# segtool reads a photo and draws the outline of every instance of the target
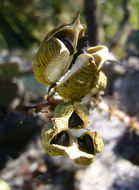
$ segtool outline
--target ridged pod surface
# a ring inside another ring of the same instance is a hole
[[[80,23],[80,15],[78,14],[76,18],[73,22],[73,23],[67,25],[63,25],[60,27],[54,30],[47,35],[42,42],[38,51],[35,57],[35,59],[33,67],[33,71],[36,78],[40,83],[47,84],[52,84],[58,81],[63,74],[65,74],[69,67],[71,63],[73,56],[76,51],[76,48],[78,40],[84,35],[84,32],[86,28],[86,26]]]
[[[73,104],[71,103],[64,103],[60,105],[59,104],[55,111],[55,116],[57,115],[58,117],[53,118],[51,123],[48,123],[43,127],[42,132],[42,140],[45,151],[49,154],[53,156],[60,156],[58,155],[66,156],[73,160],[76,164],[83,165],[87,165],[93,162],[96,154],[101,152],[103,148],[104,144],[102,139],[96,131],[93,132],[83,128],[84,126],[81,128],[78,128],[76,124],[79,124],[80,121],[79,118],[80,117],[85,125],[87,125],[86,121],[86,108],[82,105],[78,103]],[[78,109],[78,114],[72,115],[71,112],[77,111]],[[58,111],[59,109],[62,110],[60,113]],[[82,116],[85,114],[85,117]]]
[[[74,101],[80,99],[90,92],[91,91],[91,89],[94,94],[105,89],[106,87],[107,82],[107,78],[103,72],[101,71],[103,66],[105,62],[110,61],[114,61],[115,59],[109,52],[106,46],[96,46],[92,48],[88,48],[87,52],[84,53],[79,55],[76,60],[73,66],[71,67],[70,72],[68,71],[57,84],[55,88],[59,95],[63,97],[65,101]]]
[[[89,123],[88,117],[89,113],[86,106],[83,104],[78,103],[80,102],[64,102],[66,103],[59,104],[56,108],[54,112],[54,120],[57,125],[61,125],[61,128],[66,126],[71,129],[78,129],[85,128]],[[56,117],[56,121],[55,119]]]
[[[105,89],[107,84],[107,78],[102,71],[103,65],[107,62],[117,62],[106,46],[100,45],[92,47],[89,47],[88,37],[84,34],[86,26],[80,23],[80,15],[78,14],[74,21],[71,24],[63,25],[52,31],[44,38],[36,55],[33,67],[33,71],[35,76],[38,81],[44,84],[50,84],[49,93],[53,87],[52,94],[48,94],[48,101],[50,96],[56,93],[62,97],[65,102],[60,104],[55,108],[53,117],[50,122],[45,125],[42,130],[42,141],[46,152],[53,156],[58,156],[60,155],[68,157],[76,163],[80,165],[87,165],[93,162],[96,154],[102,151],[104,145],[101,136],[95,131],[91,131],[86,128],[89,122],[88,115],[88,111],[85,105],[79,103],[82,98],[90,92],[94,95]]]
[[[97,67],[92,57],[89,56],[91,55],[85,54],[81,54],[77,59],[75,65],[72,67],[76,67],[76,63],[79,64],[84,60],[86,61],[84,66],[83,66],[76,71],[71,74],[65,79],[59,83],[56,87],[56,90],[60,96],[62,96],[66,101],[70,101],[77,100],[88,94],[91,88],[92,84],[93,80],[94,81],[97,74]],[[74,71],[74,68],[73,69]]]

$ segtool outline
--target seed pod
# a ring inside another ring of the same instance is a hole
[[[69,142],[72,140],[69,139],[69,135],[67,130],[63,130],[58,126],[53,125],[53,123],[48,123],[43,127],[41,135],[42,137],[42,142],[46,152],[51,155],[54,156],[64,155],[66,154],[65,152],[65,148],[71,144],[73,142]]]
[[[96,154],[101,152],[104,146],[103,141],[99,134],[95,131],[96,132],[88,131],[84,129],[84,132],[81,132],[80,136],[75,133],[78,133],[80,132],[76,130],[76,132],[74,131],[74,135],[76,136],[77,140],[76,145],[77,143],[77,151],[74,150],[72,154],[72,151],[70,152],[69,157],[71,159],[77,164],[82,165],[88,165],[93,162]],[[68,150],[67,151],[68,153]]]
[[[100,91],[105,89],[107,83],[107,79],[105,75],[101,71],[103,66],[105,62],[109,61],[110,62],[116,62],[116,60],[109,52],[107,47],[103,46],[96,46],[92,48],[88,48],[87,52],[80,54],[77,58],[75,62],[68,72],[60,79],[55,88],[59,95],[63,97],[65,101],[73,101],[81,99],[83,97],[88,94],[91,90],[91,89],[95,89],[94,92],[97,93]]]
[[[65,128],[66,125],[67,127],[67,129],[78,129],[85,128],[88,124],[89,123],[88,116],[89,114],[87,109],[85,105],[83,104],[77,103],[79,102],[76,102],[72,103],[65,103],[59,104],[56,108],[54,112],[54,117],[53,121],[58,125],[60,126],[61,124],[61,128]]]
[[[73,56],[76,51],[77,42],[83,35],[86,27],[80,23],[80,16],[79,13],[73,23],[66,25],[64,25],[54,30],[47,35],[41,44],[41,45],[35,57],[35,61],[33,67],[33,71],[35,76],[38,81],[44,84],[52,84],[59,80],[61,76],[66,73],[71,63]]]
[[[108,62],[120,63],[116,60],[116,59],[109,51],[107,47],[103,45],[99,45],[101,46],[96,46],[88,48],[88,53],[92,55],[94,59],[97,66],[97,70],[100,71],[105,63]]]
[[[102,151],[103,147],[103,142],[101,138],[97,132],[92,132],[85,129],[67,129],[67,126],[61,128],[61,125],[53,125],[52,123],[44,126],[42,130],[42,140],[45,151],[49,154],[53,156],[60,156],[58,155],[64,156],[64,155],[68,157],[73,160],[76,164],[83,165],[88,165],[93,162],[96,154]]]
[[[96,154],[101,152],[104,146],[103,141],[99,134],[100,133],[89,131],[87,131],[83,133],[78,139],[78,143],[79,149],[86,152],[90,154],[96,155]]]
[[[92,81],[96,75],[96,71],[97,71],[96,65],[93,59],[89,54],[86,53],[84,54],[79,55],[75,63],[68,73],[61,79],[55,88],[59,95],[63,97],[66,101],[70,101],[77,100],[81,98],[89,92],[92,84]]]

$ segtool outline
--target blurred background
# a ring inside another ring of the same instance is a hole
[[[70,159],[63,157],[53,158],[46,154],[43,149],[40,136],[40,132],[45,122],[49,120],[52,113],[50,113],[46,116],[42,114],[32,115],[24,119],[25,117],[24,113],[13,111],[16,106],[21,105],[33,105],[42,100],[47,93],[48,86],[39,84],[34,77],[32,71],[32,64],[40,43],[48,32],[57,27],[63,24],[72,22],[79,10],[81,17],[81,23],[86,24],[87,28],[86,34],[89,36],[91,46],[101,44],[108,46],[110,50],[120,62],[119,64],[109,64],[104,66],[104,71],[108,78],[108,84],[103,97],[104,101],[113,108],[122,110],[136,121],[139,121],[139,0],[133,0],[55,0],[0,0],[0,178],[6,181],[9,187],[2,187],[3,181],[0,181],[0,190],[9,190],[5,188],[13,190],[107,190],[139,190],[139,137],[138,132],[136,132],[115,116],[109,118],[109,114],[105,111],[100,112],[96,109],[90,111],[90,125],[87,127],[98,131],[103,138],[105,145],[103,152],[97,156],[95,162],[88,167],[76,166]],[[25,119],[23,123],[20,122]]]

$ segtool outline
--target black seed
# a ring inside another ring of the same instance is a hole
[[[76,128],[83,124],[83,121],[75,111],[74,111],[70,117],[69,120],[69,128]]]
[[[69,68],[67,69],[71,70],[69,69],[74,65],[77,58],[77,57],[82,53],[78,51],[76,54],[74,54],[72,61]]]
[[[77,47],[78,52],[83,53],[85,50],[87,53],[87,49],[89,46],[89,38],[86,34],[85,36],[81,37],[78,42]]]
[[[63,38],[59,39],[62,41],[69,51],[71,56],[73,54],[74,52],[74,51],[73,47],[71,43],[67,38],[65,38],[61,39]]]
[[[78,145],[80,150],[87,153],[92,154],[94,154],[94,146],[92,138],[88,135],[83,136],[82,138],[78,138]]]
[[[48,91],[48,95],[50,92],[52,88],[53,90],[56,85],[56,83],[53,83],[49,86]]]
[[[69,134],[65,131],[63,131],[61,132],[54,137],[51,141],[50,144],[56,144],[64,146],[69,146],[70,144],[69,139],[70,141],[69,136]]]
[[[74,55],[71,63],[69,69],[73,66],[76,61],[77,57],[81,54],[85,52],[87,52],[87,50],[89,46],[89,37],[86,35],[82,37],[78,40],[77,49],[77,53],[75,54]]]

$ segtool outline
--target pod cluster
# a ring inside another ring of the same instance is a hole
[[[87,108],[82,103],[76,103],[91,91],[93,95],[97,94],[106,88],[107,78],[102,71],[103,66],[105,62],[116,62],[115,58],[110,54],[108,48],[102,45],[91,47],[89,47],[88,38],[85,34],[86,25],[80,23],[80,14],[78,14],[74,21],[70,24],[61,26],[51,32],[44,38],[36,55],[33,67],[33,71],[36,78],[39,82],[46,85],[49,84],[54,93],[56,93],[62,97],[65,103],[61,104],[56,107],[52,121],[44,126],[42,130],[42,142],[47,153],[53,156],[65,155],[71,159],[76,163],[82,165],[87,165],[93,162],[95,155],[103,150],[103,141],[97,132],[90,131],[85,128],[89,124]]]
[[[86,129],[86,125],[87,126],[89,122],[88,117],[88,111],[85,105],[79,103],[79,102],[76,102],[72,103],[63,103],[58,105],[55,110],[54,114],[54,118],[52,118],[52,122],[48,123],[43,127],[42,132],[42,140],[45,151],[49,154],[53,156],[66,156],[73,160],[76,164],[83,165],[88,165],[94,161],[94,158],[96,154],[102,151],[103,147],[103,141],[99,134],[95,131],[90,131]]]

